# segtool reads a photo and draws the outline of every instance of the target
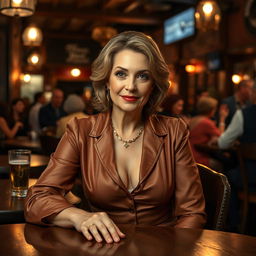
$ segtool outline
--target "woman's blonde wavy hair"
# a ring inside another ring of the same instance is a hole
[[[107,85],[113,65],[114,57],[117,53],[125,49],[129,49],[144,54],[147,58],[149,62],[149,67],[153,81],[153,89],[148,101],[144,107],[143,112],[146,116],[155,113],[165,97],[167,91],[169,86],[169,72],[168,67],[157,45],[152,38],[140,32],[132,31],[126,31],[115,36],[107,43],[93,63],[92,66],[92,73],[90,77],[94,88],[95,97],[94,102],[94,107],[101,112],[105,112],[111,109],[112,105],[112,101],[108,94]]]

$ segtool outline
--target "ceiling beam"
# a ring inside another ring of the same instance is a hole
[[[122,13],[115,14],[111,13],[107,13],[103,11],[99,11],[95,12],[91,11],[85,12],[86,11],[80,12],[68,10],[57,10],[59,11],[45,10],[39,9],[37,10],[36,10],[34,15],[39,16],[44,16],[50,18],[66,18],[66,19],[70,18],[75,18],[87,20],[99,21],[114,23],[126,24],[137,25],[159,25],[162,23],[163,17],[154,17],[147,15],[148,16],[143,15],[139,15],[121,14]]]

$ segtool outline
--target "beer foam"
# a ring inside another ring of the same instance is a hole
[[[11,165],[29,165],[29,161],[25,159],[20,159],[22,160],[10,160],[9,163]]]

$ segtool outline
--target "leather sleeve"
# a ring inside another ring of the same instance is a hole
[[[55,152],[51,156],[51,158],[47,167],[38,180],[36,184],[29,189],[25,202],[24,211],[26,221],[33,223],[47,225],[47,217],[54,215],[67,208],[72,206],[72,204],[68,203],[64,197],[67,192],[70,191],[73,185],[77,174],[80,169],[79,152],[78,142],[79,140],[79,131],[77,123],[77,119],[73,119],[67,126],[67,131],[63,136]]]
[[[205,206],[203,191],[199,174],[196,164],[193,158],[192,152],[188,141],[189,135],[189,131],[185,122],[181,118],[177,128],[177,136],[174,136],[177,138],[175,150],[175,160],[176,164],[175,169],[175,204],[174,215],[176,216],[177,220],[175,227],[188,228],[203,228],[206,221]],[[183,136],[178,135],[183,133]]]

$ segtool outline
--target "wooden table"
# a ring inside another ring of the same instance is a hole
[[[1,141],[1,147],[6,150],[10,149],[14,149],[18,148],[23,149],[28,149],[35,153],[42,153],[41,144],[39,140],[32,140],[27,136],[20,136],[12,139],[9,139]]]
[[[11,224],[7,225],[0,225],[0,255],[17,256],[75,256],[101,256],[105,255],[110,256],[166,256],[170,255],[177,256],[246,256],[252,256],[256,255],[256,237],[252,237],[238,234],[196,229],[179,229],[172,228],[139,226],[135,227],[131,226],[120,226],[121,230],[126,234],[126,238],[119,243],[107,244],[87,241],[80,233],[72,229],[66,229],[55,227],[43,227],[30,224]]]
[[[1,197],[0,204],[0,224],[8,222],[9,223],[16,221],[17,222],[24,222],[24,210],[23,212],[24,206],[24,198],[20,198],[14,197],[11,196],[11,187],[10,180],[8,179],[0,179],[0,193]],[[36,181],[36,179],[30,179],[29,182],[29,186],[33,185]]]

